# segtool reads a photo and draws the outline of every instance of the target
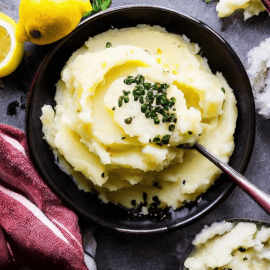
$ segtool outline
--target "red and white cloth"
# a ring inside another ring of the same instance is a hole
[[[35,169],[28,153],[28,148],[26,136],[21,130],[6,125],[0,124],[0,269],[17,269],[22,266],[27,266],[34,270],[36,269],[40,270],[44,269],[87,270],[88,268],[85,262],[81,236],[77,216],[61,202],[57,196],[48,188]],[[96,269],[93,262],[89,269]]]

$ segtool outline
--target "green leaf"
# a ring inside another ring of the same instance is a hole
[[[112,1],[113,0],[91,0],[92,6],[94,11],[98,12],[102,10],[106,10],[111,5]]]
[[[211,3],[212,0],[205,0],[205,3],[208,3],[206,4]]]
[[[93,9],[91,10],[93,11],[85,12],[82,17],[82,18],[92,15],[101,11],[105,10],[110,7],[110,6],[112,2],[112,0],[92,0],[90,1]]]
[[[82,18],[89,16],[95,13],[95,12],[93,9],[92,11],[86,12],[82,15]]]
[[[105,10],[110,7],[110,6],[112,2],[112,0],[107,0],[103,1],[103,4],[101,6],[101,10]]]
[[[96,0],[92,0],[91,2],[93,10],[94,11],[96,12],[99,11],[98,4]]]

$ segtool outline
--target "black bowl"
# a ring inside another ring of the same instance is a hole
[[[144,6],[126,6],[105,11],[87,19],[82,23],[68,36],[57,44],[44,59],[34,79],[27,111],[27,136],[31,154],[37,168],[46,182],[59,197],[79,215],[96,224],[122,232],[145,233],[171,231],[188,225],[211,211],[226,199],[235,186],[227,176],[221,175],[214,185],[205,193],[201,196],[198,202],[192,203],[175,211],[171,211],[171,217],[160,222],[147,216],[139,218],[132,218],[124,208],[115,205],[101,203],[95,195],[78,190],[76,185],[67,174],[60,170],[55,163],[53,154],[49,146],[43,138],[42,125],[40,120],[41,110],[44,104],[55,106],[54,98],[55,92],[55,83],[59,80],[61,71],[66,62],[74,51],[82,46],[87,39],[113,27],[118,28],[132,27],[140,24],[159,25],[166,28],[168,32],[187,36],[191,41],[199,44],[202,49],[202,54],[206,57],[213,72],[221,71],[234,91],[236,96],[239,113],[235,135],[235,149],[229,164],[240,173],[244,173],[251,155],[255,134],[255,111],[252,90],[245,70],[239,59],[230,46],[217,34],[210,28],[201,22],[178,12],[160,7]]]
[[[245,218],[235,218],[231,219],[228,219],[224,221],[236,224],[242,222],[246,222],[253,223],[258,227],[256,228],[260,228],[263,226],[270,228],[270,223],[260,220]],[[195,234],[194,237],[189,244],[188,247],[184,253],[182,258],[181,261],[179,270],[188,270],[184,265],[185,262],[187,258],[195,252],[196,247],[191,243],[195,237]],[[200,229],[197,233],[198,233],[202,230]],[[216,222],[221,222],[222,220],[218,221]],[[212,224],[206,224],[209,226]]]

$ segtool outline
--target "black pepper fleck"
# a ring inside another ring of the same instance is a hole
[[[143,206],[147,206],[148,205],[147,200],[147,193],[145,192],[143,192],[143,199],[144,201]]]
[[[131,203],[134,207],[136,204],[136,200],[132,200]]]

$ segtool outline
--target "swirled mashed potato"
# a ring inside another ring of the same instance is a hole
[[[251,17],[255,15],[257,15],[261,12],[265,11],[266,9],[265,7],[260,0],[220,0],[216,8],[219,17],[225,17],[229,16],[236,10],[244,10],[244,20],[246,20]]]
[[[270,268],[270,228],[263,226],[257,227],[256,223],[246,222],[242,222],[235,224],[223,221],[219,223],[214,223],[209,227],[206,226],[195,238],[192,243],[195,247],[195,251],[187,259],[183,265],[190,270],[208,270],[212,269],[219,270],[229,269],[234,270],[265,270]]]
[[[220,73],[212,74],[206,60],[199,55],[200,47],[190,42],[187,37],[167,33],[165,29],[157,26],[153,27],[142,25],[137,27],[118,30],[114,29],[89,39],[84,46],[73,54],[62,71],[61,78],[57,84],[55,99],[57,104],[54,109],[48,105],[43,105],[41,118],[45,139],[58,155],[61,163],[65,165],[65,170],[75,178],[80,188],[89,191],[95,190],[104,202],[109,201],[129,207],[135,207],[142,202],[145,207],[155,203],[162,207],[171,206],[175,209],[181,206],[184,202],[193,200],[210,187],[221,172],[216,166],[194,150],[183,150],[177,147],[179,144],[199,142],[227,163],[234,148],[233,137],[237,115],[236,101],[232,90]]]

